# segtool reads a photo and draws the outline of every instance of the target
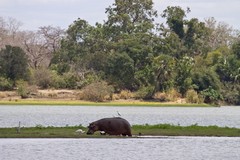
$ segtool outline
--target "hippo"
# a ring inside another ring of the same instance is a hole
[[[103,131],[107,134],[112,135],[132,136],[131,132],[131,128],[129,122],[126,120],[120,117],[115,117],[111,118],[105,118],[92,122],[88,127],[87,135],[88,134],[94,134],[94,132],[99,131]]]

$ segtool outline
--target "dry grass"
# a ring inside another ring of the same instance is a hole
[[[75,105],[104,106],[208,106],[210,105],[202,104],[190,104],[186,103],[185,99],[181,98],[179,98],[175,101],[160,102],[148,101],[143,101],[140,99],[129,98],[132,97],[128,95],[129,99],[122,99],[120,98],[120,94],[113,94],[110,100],[108,97],[105,102],[93,102],[81,100],[81,98],[82,92],[78,90],[38,90],[37,94],[32,96],[31,98],[21,99],[21,97],[17,95],[16,91],[0,92],[0,104],[6,104],[27,105]],[[127,94],[129,93],[125,93],[123,94]]]

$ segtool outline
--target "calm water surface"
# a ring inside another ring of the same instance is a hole
[[[117,116],[117,112],[121,114],[121,117],[125,118],[132,124],[160,124],[165,123],[178,125],[189,125],[196,124],[205,126],[212,125],[234,127],[240,128],[240,107],[219,107],[221,108],[213,107],[202,108],[200,107],[133,107],[122,107],[80,106],[10,106],[0,105],[0,127],[16,127],[21,120],[21,125],[27,127],[39,125],[48,126],[64,126],[69,125],[73,126],[81,124],[87,126],[91,122],[100,119],[100,118]]]
[[[236,160],[240,159],[240,138],[210,137],[170,137],[166,138],[134,139],[129,138],[123,139],[0,139],[0,159],[3,160],[73,160],[113,160],[138,160],[142,159],[151,160]]]

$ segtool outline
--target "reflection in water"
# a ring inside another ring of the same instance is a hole
[[[212,137],[169,137],[171,138],[145,139],[137,139],[130,138],[124,139],[1,139],[0,144],[0,154],[1,160],[11,160],[15,159],[24,160],[31,160],[35,159],[40,160],[64,160],[68,159],[75,160],[89,160],[93,159],[104,160],[121,159],[128,160],[126,159],[133,160],[145,159],[154,160],[164,159],[193,160],[205,159],[214,160],[233,160],[240,159],[240,154],[239,150],[240,146],[240,138]]]
[[[178,125],[190,125],[195,124],[209,126],[207,125],[212,125],[234,127],[240,128],[240,107],[222,107],[218,108],[212,107],[203,108],[197,107],[133,107],[105,107],[95,106],[97,107],[89,106],[8,106],[0,105],[0,127],[16,127],[21,120],[21,125],[26,127],[39,125],[48,126],[64,126],[69,125],[73,126],[81,124],[87,126],[91,122],[97,120],[101,118],[108,117],[118,116],[118,113],[120,113],[122,117],[128,120],[132,124],[161,124],[165,123]]]

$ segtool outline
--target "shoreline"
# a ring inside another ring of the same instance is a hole
[[[16,100],[0,100],[0,106],[3,105],[61,105],[82,106],[140,106],[159,107],[217,107],[207,104],[199,104],[181,103],[167,102],[167,103],[151,101],[144,101],[128,100],[116,101],[98,102],[94,102],[77,100],[73,100],[55,99],[18,99]]]
[[[202,104],[198,104],[194,103],[195,104],[186,103],[186,100],[182,98],[178,99],[174,100],[176,101],[161,102],[154,100],[149,100],[135,99],[130,97],[128,98],[120,98],[112,100],[107,100],[103,102],[95,102],[80,100],[78,97],[79,91],[77,90],[60,90],[50,89],[48,90],[38,90],[36,94],[24,99],[19,96],[16,92],[17,91],[4,91],[0,92],[0,105],[70,105],[79,106],[77,105],[86,106],[151,106],[162,107],[160,106],[166,107],[170,106],[179,107],[213,107],[212,105],[203,103]]]

